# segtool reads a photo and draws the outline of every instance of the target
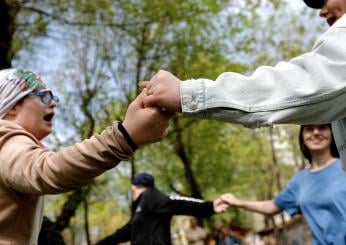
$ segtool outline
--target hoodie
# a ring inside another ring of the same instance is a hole
[[[93,178],[114,167],[122,160],[127,160],[132,156],[133,152],[122,135],[118,130],[116,123],[106,129],[101,134],[96,134],[90,138],[71,146],[64,148],[57,152],[54,152],[42,147],[41,143],[32,135],[15,123],[5,120],[0,120],[0,235],[0,244],[37,244],[37,240],[43,216],[43,195],[48,194],[55,194],[67,192],[78,188],[92,181]]]

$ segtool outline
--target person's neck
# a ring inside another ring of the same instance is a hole
[[[312,154],[311,170],[313,171],[317,171],[324,168],[332,163],[337,159],[331,155],[330,152],[325,152],[327,153],[322,153],[320,154],[316,153]]]

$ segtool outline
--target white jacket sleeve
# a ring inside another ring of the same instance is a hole
[[[302,55],[287,62],[281,62],[273,67],[264,66],[258,68],[250,77],[231,72],[222,73],[215,81],[205,79],[189,80],[183,81],[181,85],[181,96],[183,113],[187,116],[198,118],[208,118],[243,124],[250,127],[268,126],[275,123],[315,124],[331,122],[346,116],[345,103],[346,97],[346,14],[317,40],[311,52]]]

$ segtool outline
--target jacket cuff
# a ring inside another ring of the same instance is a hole
[[[130,160],[134,153],[134,151],[128,143],[123,134],[119,129],[118,124],[121,122],[115,122],[113,125],[112,130],[113,128],[114,138],[115,142],[117,142],[118,148],[117,154],[120,160],[126,161]]]
[[[213,201],[207,201],[206,203],[208,206],[209,212],[208,217],[209,217],[215,214]]]
[[[182,112],[185,113],[189,113],[196,112],[204,108],[205,98],[205,88],[204,84],[203,79],[194,80],[192,79],[190,80],[186,80],[181,82],[180,90],[181,98],[181,102]]]

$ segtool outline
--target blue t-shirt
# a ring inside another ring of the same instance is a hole
[[[302,214],[305,218],[312,232],[314,241],[313,242],[314,245],[342,245],[346,244],[346,172],[342,170],[341,160],[337,160],[328,166],[316,172],[312,172],[308,169],[301,170],[292,178],[284,190],[275,198],[274,202],[279,208],[284,210],[292,216],[296,214]]]

